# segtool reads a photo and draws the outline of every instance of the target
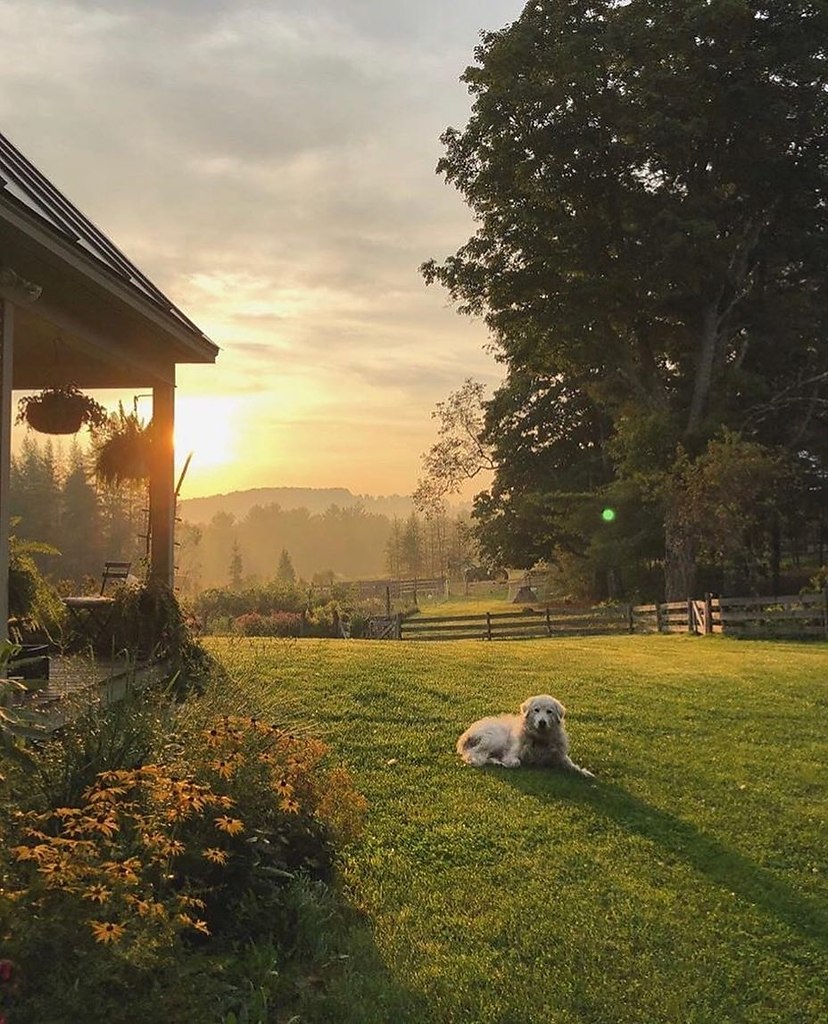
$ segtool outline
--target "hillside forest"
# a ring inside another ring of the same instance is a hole
[[[182,504],[176,530],[176,589],[181,596],[191,597],[210,587],[251,587],[276,579],[328,583],[339,580],[393,577],[461,576],[477,560],[470,534],[468,513],[454,511],[428,519],[411,511],[407,515],[387,514],[366,509],[381,507],[381,502],[356,500],[350,505],[333,504],[315,513],[304,507],[285,507],[274,501],[245,507],[237,495],[229,495],[241,512],[213,511],[207,523],[188,522],[186,502]],[[76,442],[67,450],[29,434],[12,460],[10,488],[15,538],[50,548],[35,555],[41,571],[66,592],[90,587],[107,559],[131,559],[139,576],[147,550],[147,492],[145,486],[106,488],[96,485],[85,450]],[[403,499],[396,498],[390,507],[404,509]],[[339,488],[334,493],[347,500],[351,493]],[[287,495],[289,488],[275,491]]]

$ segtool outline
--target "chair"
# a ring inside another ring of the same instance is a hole
[[[107,596],[105,592],[108,584],[114,581],[126,582],[130,573],[131,561],[106,561],[104,565],[100,590],[97,595],[85,596],[71,596],[63,598],[63,603],[82,636],[94,644],[102,634],[111,619],[114,603],[114,598]]]

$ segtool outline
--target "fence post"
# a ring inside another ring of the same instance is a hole
[[[695,624],[694,603],[692,598],[688,598],[687,603],[688,633],[696,634],[697,632]]]
[[[391,602],[390,585],[385,586],[385,595],[386,617],[391,619]]]
[[[628,631],[631,635],[635,632],[635,628],[633,608],[632,604],[628,604],[627,607]]]
[[[656,621],[657,633],[661,634],[662,630],[662,621],[661,602],[656,601],[655,605]]]
[[[711,592],[706,592],[704,600],[704,613],[705,617],[704,626],[704,634],[713,634],[712,609],[712,596]]]
[[[403,616],[401,612],[398,612],[395,617],[395,638],[399,640],[402,639],[402,626]]]
[[[491,618],[491,613],[487,611],[486,614],[487,636],[487,639],[491,641],[492,637]]]
[[[550,637],[552,635],[552,631],[551,618],[549,606],[547,606],[545,615],[547,632]]]

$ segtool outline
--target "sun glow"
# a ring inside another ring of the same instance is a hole
[[[175,446],[177,464],[182,466],[188,455],[193,453],[193,467],[199,469],[218,467],[234,461],[237,432],[237,412],[238,400],[229,398],[209,396],[177,398],[175,408]]]

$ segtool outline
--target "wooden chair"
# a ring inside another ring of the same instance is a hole
[[[113,582],[125,582],[130,575],[131,561],[106,561],[104,567],[99,594],[88,596],[71,596],[63,598],[63,603],[67,610],[82,639],[94,645],[110,621],[115,599],[105,594],[107,585]]]

